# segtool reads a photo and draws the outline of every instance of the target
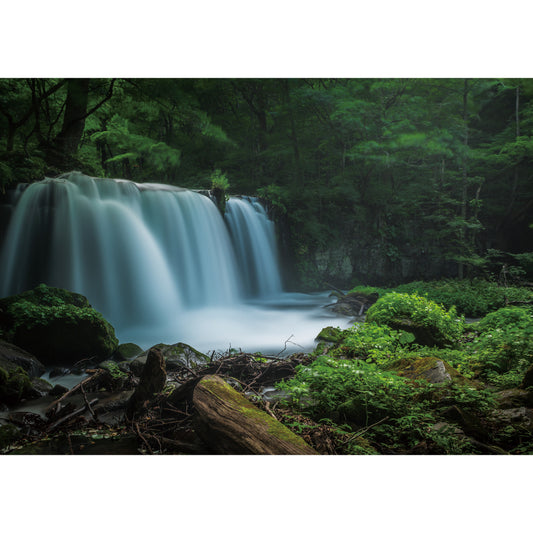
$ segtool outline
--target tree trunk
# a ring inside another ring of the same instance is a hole
[[[215,452],[225,454],[259,454],[282,455],[288,454],[307,455],[318,454],[302,438],[296,435],[274,418],[258,408],[219,377],[214,375],[209,375],[202,378],[196,386],[193,393],[193,403],[196,410],[194,422],[196,432]]]
[[[85,78],[68,79],[66,104],[62,128],[55,140],[56,149],[58,149],[63,156],[71,156],[75,154],[80,143],[84,130],[87,111],[89,92],[89,79]]]

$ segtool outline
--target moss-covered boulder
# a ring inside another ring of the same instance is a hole
[[[523,388],[533,387],[533,365],[531,365],[526,372],[522,381],[521,386]]]
[[[210,362],[210,358],[187,344],[181,342],[171,345],[163,344],[163,343],[155,345],[138,357],[133,360],[130,364],[131,371],[135,376],[139,377],[146,362],[148,353],[153,349],[159,350],[164,358],[167,371],[174,371],[184,367],[191,369],[208,364]]]
[[[388,365],[388,369],[394,371],[400,375],[414,381],[423,379],[431,383],[435,383],[456,382],[460,384],[467,384],[469,381],[450,365],[446,362],[435,357],[409,357],[401,358]]]
[[[0,367],[0,402],[8,406],[17,405],[22,399],[33,398],[33,389],[31,381],[26,372],[21,367],[17,367],[11,371]]]
[[[32,290],[0,300],[0,328],[6,340],[29,351],[45,364],[66,363],[73,363],[86,358],[101,360],[109,358],[117,348],[118,342],[113,327],[92,307],[84,296],[65,290],[41,285]]]
[[[113,355],[113,359],[120,361],[125,361],[130,360],[137,356],[141,355],[145,351],[140,347],[133,343],[125,343],[119,344]]]
[[[389,326],[394,329],[406,331],[414,335],[417,344],[433,347],[434,346],[441,348],[455,346],[464,330],[464,320],[457,315],[453,307],[448,311],[438,304],[424,297],[414,294],[405,294],[392,292],[381,297],[367,312],[366,322]]]
[[[41,376],[45,371],[44,365],[31,354],[21,348],[20,347],[0,339],[0,367],[6,370],[13,370],[18,367],[22,368],[27,373],[30,378]]]
[[[320,332],[315,339],[315,341],[324,342],[335,344],[341,342],[345,336],[345,331],[341,330],[340,328],[331,326],[326,326],[328,327],[323,328]]]

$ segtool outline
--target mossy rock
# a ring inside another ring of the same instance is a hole
[[[339,328],[331,326],[326,326],[328,327],[323,328],[320,332],[315,339],[315,341],[321,341],[335,344],[341,342],[345,336],[345,332]]]
[[[161,343],[152,347],[141,355],[133,360],[130,364],[131,371],[135,376],[139,377],[146,362],[147,356],[150,350],[155,349],[159,350],[164,358],[167,371],[174,371],[184,367],[191,369],[208,364],[210,362],[210,358],[187,344],[181,342],[171,345]]]
[[[392,370],[402,376],[414,381],[419,379],[423,379],[431,383],[457,382],[462,385],[469,384],[469,380],[463,376],[448,363],[436,357],[408,357],[399,359],[388,365],[387,369]]]
[[[20,367],[18,367],[13,370],[7,370],[0,367],[0,403],[3,403],[9,406],[15,405],[23,399],[32,398],[34,395],[32,383],[26,372]]]
[[[84,296],[62,289],[52,288],[41,285],[35,289],[0,300],[0,326],[4,332],[6,340],[30,352],[45,364],[66,363],[74,363],[82,359],[91,358],[102,360],[109,358],[117,348],[118,344],[114,329],[99,312],[92,308]]]
[[[126,361],[138,356],[144,352],[142,348],[137,345],[133,343],[125,343],[119,344],[113,355],[113,359],[120,361]]]
[[[533,365],[531,365],[526,372],[522,381],[521,386],[523,388],[533,387]]]
[[[45,371],[45,366],[31,354],[17,346],[0,339],[0,367],[1,367],[7,370],[13,370],[18,367],[20,367],[26,371],[29,377],[40,377]]]
[[[16,426],[10,423],[0,426],[0,451],[15,442],[20,438],[22,434],[20,429]]]

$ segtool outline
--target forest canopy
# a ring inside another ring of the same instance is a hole
[[[291,280],[300,287],[317,288],[325,284],[390,283],[447,276],[499,275],[503,266],[513,276],[531,275],[531,244],[533,216],[533,183],[530,172],[533,149],[533,79],[284,79],[214,79],[172,78],[150,79],[16,78],[0,80],[0,186],[4,191],[20,183],[56,176],[65,171],[78,170],[94,176],[168,183],[193,188],[211,188],[214,179],[222,180],[229,193],[259,195],[268,201],[281,232],[284,255],[294,267]]]

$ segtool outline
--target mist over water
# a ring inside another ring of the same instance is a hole
[[[187,190],[166,185],[133,183],[128,181],[92,178],[73,172],[54,179],[48,179],[20,188],[14,196],[14,207],[0,256],[3,267],[0,279],[0,296],[6,296],[30,289],[41,283],[81,293],[114,326],[120,342],[135,342],[145,349],[159,342],[185,342],[203,351],[233,348],[268,353],[287,353],[312,348],[314,338],[324,325],[347,326],[347,319],[338,317],[321,308],[329,300],[326,294],[312,296],[283,292],[277,256],[274,227],[261,204],[253,198],[230,198],[224,219],[210,197]]]

